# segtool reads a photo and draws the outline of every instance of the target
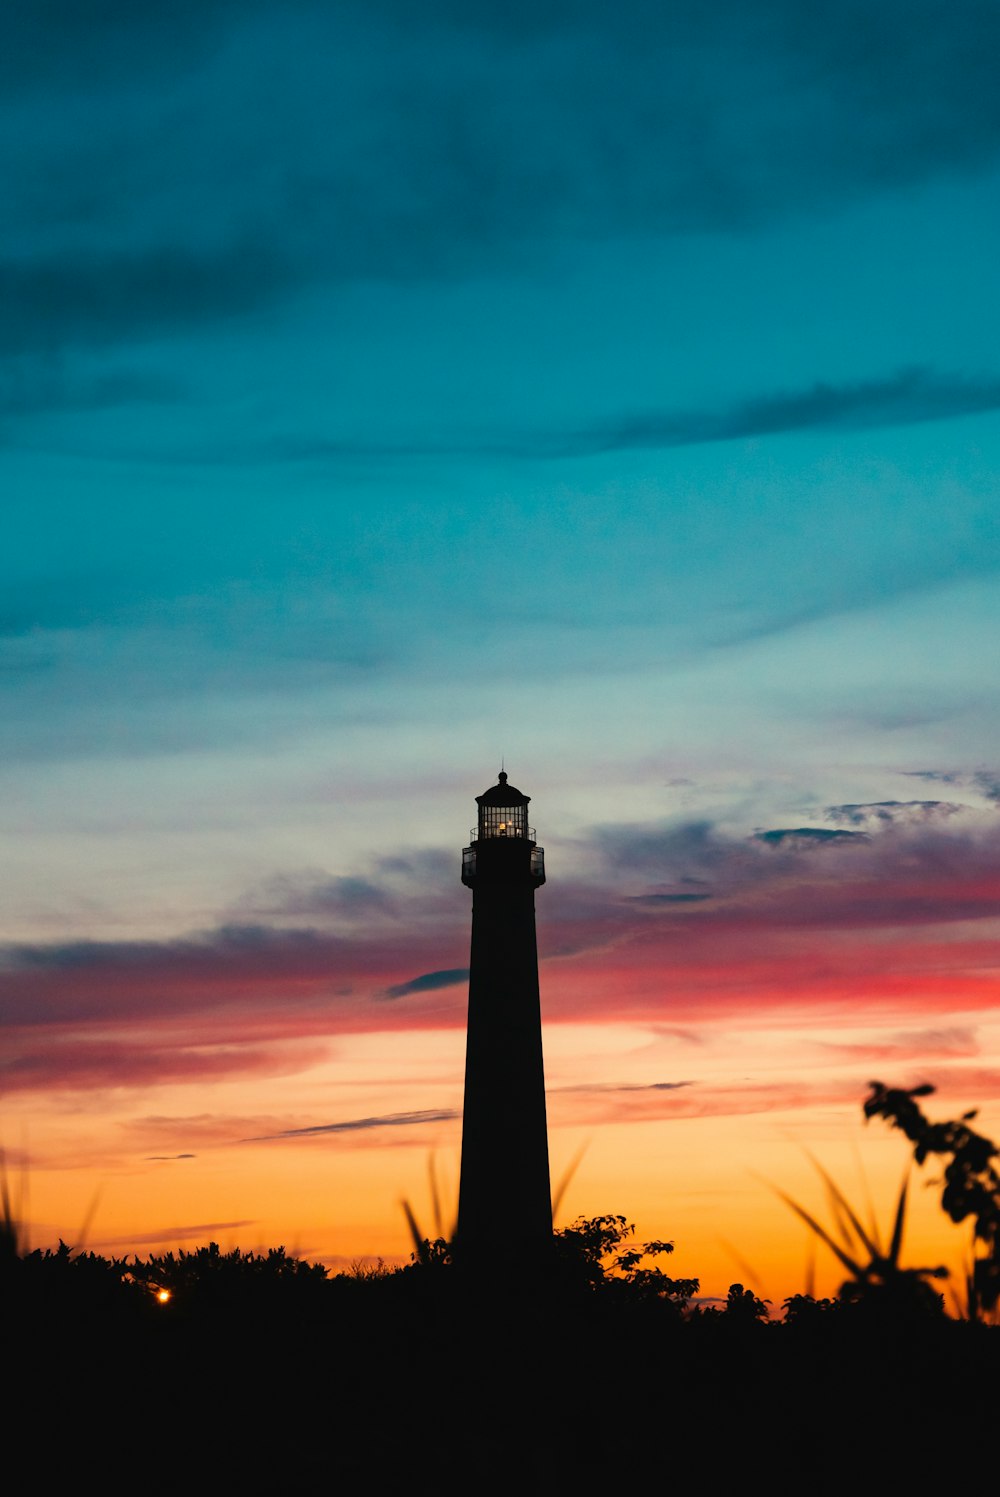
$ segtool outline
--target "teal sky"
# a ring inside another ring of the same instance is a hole
[[[690,7],[456,6],[339,6],[70,7],[53,1],[17,19],[7,67],[0,383],[4,508],[3,737],[11,804],[47,837],[67,834],[77,787],[120,804],[140,838],[206,795],[258,845],[253,763],[270,761],[279,801],[313,782],[377,819],[386,795],[400,840],[454,842],[454,818],[502,753],[547,794],[554,826],[636,815],[671,816],[664,779],[732,776],[733,813],[761,824],[812,799],[891,799],[898,769],[980,770],[994,761],[998,431],[996,227],[1000,113],[987,60],[998,19],[990,6],[852,6],[807,22],[792,5]],[[87,859],[69,846],[45,876],[68,898]],[[33,897],[14,871],[15,934],[35,929]],[[352,866],[369,842],[357,829],[328,856]],[[770,786],[752,811],[738,779]]]

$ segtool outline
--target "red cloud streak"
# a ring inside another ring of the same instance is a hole
[[[644,850],[643,877],[622,888],[622,855],[606,886],[566,881],[542,892],[538,904],[546,1019],[700,1024],[725,1019],[753,1025],[848,1016],[855,1025],[1000,1008],[995,920],[1000,909],[1000,851],[994,837],[949,834],[938,830],[887,834],[862,843],[799,848],[717,841],[702,845],[697,887],[708,897],[678,901],[668,892],[681,874],[674,838],[658,863]],[[87,943],[8,949],[0,976],[0,1019],[7,1030],[0,1079],[9,1090],[131,1085],[306,1067],[323,1055],[322,1039],[340,1033],[454,1026],[464,1023],[464,985],[457,983],[389,998],[387,992],[423,976],[462,968],[467,950],[466,918],[456,889],[454,915],[414,894],[409,919],[404,901],[396,918],[345,935],[314,928],[231,927],[173,942]]]

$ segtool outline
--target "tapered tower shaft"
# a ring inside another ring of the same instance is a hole
[[[543,854],[527,824],[528,797],[508,785],[502,772],[499,784],[478,798],[479,822],[463,858],[463,881],[473,889],[473,901],[464,1114],[457,1250],[465,1261],[498,1255],[514,1236],[522,1246],[544,1247],[551,1239],[552,1226],[534,900],[534,890],[544,882]]]

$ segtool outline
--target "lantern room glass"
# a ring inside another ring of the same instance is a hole
[[[528,838],[529,832],[527,821],[527,804],[503,806],[489,804],[479,806],[478,838],[485,839],[511,837]]]

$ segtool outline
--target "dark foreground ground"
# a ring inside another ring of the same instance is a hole
[[[762,1324],[748,1313],[682,1318],[675,1307],[653,1299],[536,1282],[463,1283],[453,1270],[415,1270],[374,1280],[325,1278],[309,1271],[238,1283],[203,1274],[160,1305],[150,1287],[77,1266],[33,1275],[22,1266],[4,1277],[6,1467],[12,1488],[155,1492],[500,1491],[869,1492],[994,1491],[1000,1462],[1000,1329],[892,1311],[821,1309],[791,1325]]]

